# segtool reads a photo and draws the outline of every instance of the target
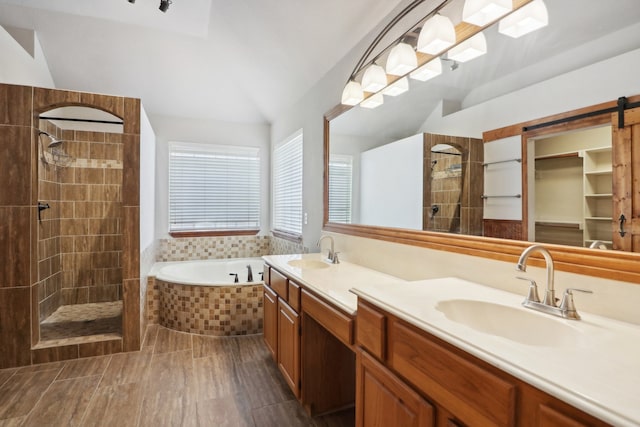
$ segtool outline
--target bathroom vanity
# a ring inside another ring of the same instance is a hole
[[[318,414],[340,409],[355,403],[357,426],[455,426],[459,425],[522,426],[631,426],[640,424],[640,407],[637,393],[640,332],[636,326],[587,313],[578,321],[558,318],[521,307],[522,296],[452,277],[409,282],[347,262],[323,265],[319,254],[265,256],[265,338],[281,371],[298,399],[309,413]]]

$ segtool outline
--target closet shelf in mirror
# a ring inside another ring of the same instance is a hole
[[[579,221],[573,221],[551,220],[536,220],[535,225],[537,226],[554,227],[558,227],[576,229],[582,229],[582,223]]]
[[[612,197],[612,193],[599,193],[597,194],[585,194],[584,196],[587,198],[610,198]]]
[[[613,218],[611,217],[585,217],[585,220],[598,221],[612,221]]]
[[[610,175],[612,174],[612,170],[608,169],[603,169],[605,170],[587,171],[585,171],[584,174],[587,175],[595,175],[593,176],[600,175]]]
[[[511,162],[516,162],[521,163],[523,159],[519,158],[513,158],[515,159],[510,159],[494,161],[484,163],[481,165],[485,166],[485,167],[493,164],[497,164]]]

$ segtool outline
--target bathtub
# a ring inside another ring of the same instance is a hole
[[[153,281],[151,301],[157,302],[157,306],[153,308],[153,313],[157,312],[157,323],[168,328],[183,332],[206,335],[222,336],[256,334],[262,333],[263,319],[262,274],[264,261],[260,258],[232,259],[172,262],[156,263],[149,274]],[[249,283],[247,266],[251,266],[253,281]],[[237,273],[238,283],[234,282]]]

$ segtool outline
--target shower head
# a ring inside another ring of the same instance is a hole
[[[47,136],[50,140],[50,142],[47,146],[47,148],[51,148],[56,147],[62,144],[63,141],[58,139],[55,137],[44,131],[40,131],[38,135],[43,135]]]

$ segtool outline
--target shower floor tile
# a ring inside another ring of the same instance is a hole
[[[61,306],[40,324],[40,345],[45,341],[48,347],[53,341],[71,344],[67,340],[79,337],[83,338],[83,342],[88,342],[84,338],[90,336],[94,339],[99,340],[121,336],[122,320],[122,301],[94,303]]]

